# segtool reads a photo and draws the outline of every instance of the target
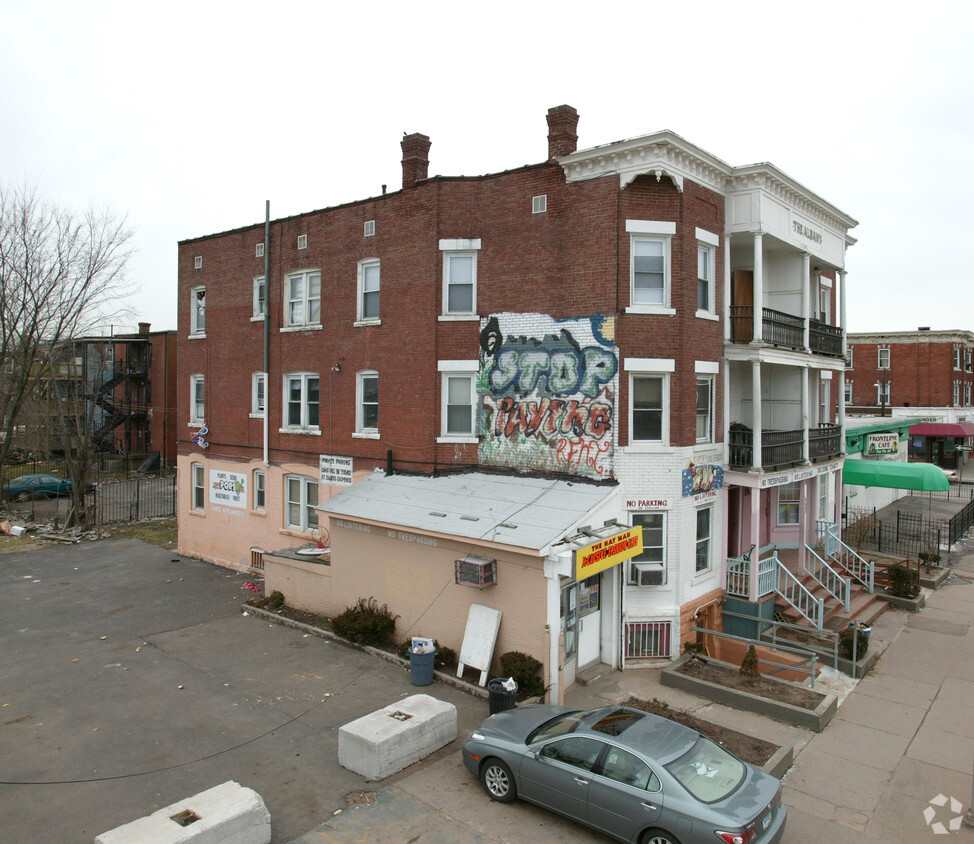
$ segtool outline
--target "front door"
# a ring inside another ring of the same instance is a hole
[[[579,670],[598,662],[600,658],[601,625],[600,596],[601,574],[597,574],[578,583],[579,595],[578,620],[578,654],[577,663]]]
[[[732,319],[732,340],[739,342],[748,342],[753,339],[754,300],[753,295],[753,271],[745,270],[735,270],[733,276],[731,309]]]

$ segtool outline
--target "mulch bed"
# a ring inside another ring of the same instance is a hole
[[[680,672],[719,685],[810,710],[816,709],[826,697],[820,693],[783,681],[767,679],[763,677],[753,678],[741,674],[738,670],[697,659],[692,659],[685,662],[676,669]]]
[[[701,719],[685,711],[672,709],[667,704],[656,699],[649,701],[633,697],[623,702],[623,706],[639,709],[674,721],[696,730],[717,743],[741,759],[753,765],[760,767],[767,763],[779,749],[777,745]]]

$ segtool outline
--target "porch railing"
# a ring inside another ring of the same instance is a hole
[[[752,573],[757,579],[757,597],[760,598],[775,592],[777,583],[777,570],[780,563],[775,550],[770,556],[752,562],[751,555],[728,558],[728,566],[727,593],[733,596],[750,599],[750,588]]]
[[[817,427],[809,429],[809,456],[811,460],[835,457],[841,455],[841,426],[825,423],[821,423]]]
[[[784,348],[804,349],[804,320],[800,317],[768,308],[762,308],[763,340],[767,343]]]
[[[823,543],[826,555],[834,560],[864,587],[871,595],[875,589],[875,565],[872,561],[866,560],[839,538],[839,526],[835,523],[818,519],[816,528],[818,540]]]
[[[817,629],[823,629],[824,621],[824,599],[815,597],[811,591],[807,589],[796,576],[783,565],[779,563],[778,570],[778,580],[777,591],[793,608]]]
[[[805,548],[809,557],[806,561],[806,572],[831,595],[841,603],[846,613],[849,614],[851,595],[851,579],[843,576],[833,568],[816,552],[814,548],[806,543]]]
[[[842,357],[842,331],[840,327],[827,324],[814,319],[809,319],[809,346],[813,352],[838,357]]]
[[[805,432],[801,429],[795,430],[762,430],[761,467],[766,469],[797,464],[803,462],[803,448]],[[729,462],[731,466],[749,468],[752,464],[754,434],[752,430],[742,426],[736,429],[732,427],[729,432]]]

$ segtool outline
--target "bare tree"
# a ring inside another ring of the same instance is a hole
[[[95,325],[117,320],[126,310],[125,296],[131,291],[125,270],[131,253],[132,229],[110,209],[89,209],[81,214],[43,199],[32,184],[0,184],[0,377],[0,478],[15,442],[16,434],[26,423],[24,407],[43,382],[50,381],[51,352],[67,340],[91,332]],[[84,468],[79,477],[71,477],[74,487],[74,506],[84,513]]]

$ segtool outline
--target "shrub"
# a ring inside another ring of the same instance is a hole
[[[379,607],[375,597],[360,598],[357,603],[332,619],[332,628],[336,634],[354,643],[380,647],[388,644],[393,636],[398,615],[393,616],[386,603]]]
[[[742,661],[739,672],[743,677],[752,680],[760,678],[760,665],[755,646],[752,644],[748,646]]]
[[[276,611],[282,609],[285,605],[285,598],[282,592],[275,590],[269,596],[259,597],[255,596],[247,600],[245,603],[258,608]]]
[[[852,659],[853,642],[856,637],[856,644],[857,654],[855,660],[857,662],[863,658],[868,651],[869,643],[869,636],[860,629],[857,639],[853,628],[848,627],[839,633],[839,646],[840,654],[847,659]]]
[[[891,590],[894,597],[912,598],[919,594],[919,574],[910,567],[901,563],[896,563],[889,566],[887,574],[891,582]]]
[[[454,649],[445,646],[443,647],[436,647],[438,652],[435,661],[435,665],[443,667],[454,667],[457,663],[457,655]]]
[[[513,678],[518,685],[518,693],[520,697],[530,697],[544,695],[545,689],[540,674],[543,666],[537,659],[521,652],[507,652],[500,657],[503,676]]]

